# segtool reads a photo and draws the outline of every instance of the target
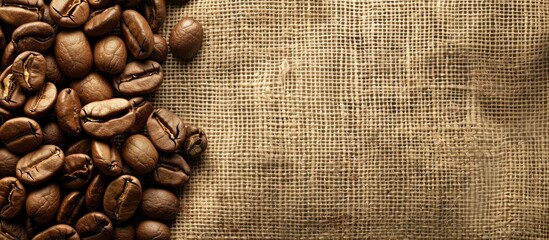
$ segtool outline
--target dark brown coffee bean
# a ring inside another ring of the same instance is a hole
[[[174,152],[180,148],[185,140],[186,132],[185,127],[183,123],[179,117],[174,113],[168,110],[164,109],[157,109],[150,115],[146,125],[148,131],[150,136],[151,141],[158,150],[165,152]]]
[[[207,138],[205,132],[200,128],[191,125],[186,127],[186,137],[185,141],[182,146],[182,151],[184,155],[187,159],[196,159],[200,158],[206,149],[208,144]]]
[[[69,28],[75,28],[84,24],[88,18],[90,10],[87,0],[75,0],[71,1],[63,0],[52,0],[50,6],[50,13],[52,18],[59,26]]]
[[[99,9],[102,8],[111,4],[112,0],[88,0],[89,5],[93,8],[95,9]]]
[[[35,236],[32,240],[80,240],[80,238],[78,234],[75,229],[68,225],[64,224],[57,224],[41,232]]]
[[[136,97],[129,100],[130,103],[134,109],[136,116],[136,120],[134,124],[129,130],[129,133],[136,133],[142,130],[146,124],[147,120],[150,115],[154,110],[154,109],[153,105],[142,97]]]
[[[180,210],[180,206],[178,197],[170,191],[162,189],[156,188],[149,188],[144,190],[142,196],[142,200],[139,209],[141,214],[145,217],[150,219],[169,223],[175,220]]]
[[[17,83],[13,77],[12,66],[7,67],[0,75],[0,106],[8,110],[15,110],[21,108],[24,104],[26,100],[26,97],[21,88]]]
[[[59,186],[55,183],[51,183],[38,189],[29,192],[26,202],[25,206],[27,215],[35,222],[39,224],[46,224],[52,220],[53,220],[57,213],[60,205],[61,199],[61,192]]]
[[[163,82],[163,76],[162,69],[160,64],[150,60],[142,62],[140,61],[136,61],[128,63],[122,73],[114,79],[114,89],[125,96],[138,96],[151,93],[157,90]]]
[[[195,56],[202,46],[203,38],[203,29],[202,24],[192,18],[188,17],[184,17],[178,22],[172,30],[169,41],[169,46],[171,51],[175,56],[179,57],[184,60],[189,60]]]
[[[0,239],[5,240],[28,240],[29,238],[25,229],[24,225],[23,225],[16,221],[2,220],[0,220]]]
[[[131,223],[119,223],[114,226],[112,240],[122,240],[135,239],[135,228],[133,224]]]
[[[112,35],[103,38],[96,43],[94,49],[94,58],[95,64],[98,70],[105,72],[112,75],[120,74],[124,69],[126,65],[127,56],[127,52],[126,47],[122,39],[117,36]]]
[[[110,183],[107,188],[103,200],[104,213],[110,218],[122,222],[130,219],[134,214],[140,202],[142,194],[142,190],[140,181],[136,177],[128,175],[122,175]]]
[[[96,37],[101,36],[107,34],[113,30],[119,23],[121,19],[122,15],[122,10],[119,5],[116,5],[111,7],[104,9],[97,10],[91,13],[89,19],[84,26],[83,30],[87,35]]]
[[[52,121],[47,123],[42,127],[43,137],[43,144],[47,145],[49,144],[58,146],[62,148],[64,148],[67,142],[67,137],[57,122]]]
[[[140,59],[144,59],[148,57],[152,52],[154,45],[153,33],[147,21],[141,14],[136,11],[132,10],[125,10],[122,14],[122,23],[121,30],[124,41],[128,50],[135,58]]]
[[[19,118],[14,118],[7,121],[0,127],[0,139],[5,145],[9,150],[15,153],[26,153],[31,151],[36,148],[42,143],[43,137],[42,131],[40,126],[36,121],[29,118],[23,117],[17,117]]]
[[[108,176],[117,176],[121,174],[123,166],[121,157],[118,151],[114,145],[105,140],[93,139],[91,146],[92,156],[95,166],[104,174]]]
[[[5,122],[10,119],[14,117],[12,113],[6,109],[0,106],[0,127]]]
[[[2,68],[7,68],[13,63],[14,59],[18,56],[20,52],[16,50],[15,45],[14,43],[10,41],[6,46],[3,53],[2,57],[0,61]]]
[[[81,103],[79,98],[77,92],[70,88],[66,88],[61,91],[58,95],[56,102],[55,111],[58,122],[63,131],[69,135],[74,136],[79,136],[82,132],[82,128],[80,124],[80,117],[79,113],[81,109]]]
[[[68,147],[65,153],[67,155],[75,154],[77,153],[81,153],[89,155],[91,155],[91,144],[92,140],[88,138],[86,138],[78,141]]]
[[[166,10],[165,1],[163,0],[144,0],[144,13],[143,17],[146,19],[150,26],[152,31],[155,33],[159,31],[159,30],[162,26],[166,18]]]
[[[61,176],[60,181],[65,188],[71,189],[75,190],[80,188],[87,184],[91,180],[92,176],[94,167],[91,157],[85,154],[78,153],[65,156],[64,167],[64,174]]]
[[[44,10],[42,18],[42,22],[44,22],[48,24],[53,28],[56,33],[58,29],[58,25],[57,22],[54,21],[51,15],[50,10],[49,4],[44,3]]]
[[[11,152],[6,148],[0,148],[0,163],[1,161],[0,168],[0,178],[6,177],[9,176],[15,176],[15,172],[17,161],[20,160],[18,156]]]
[[[82,31],[75,30],[73,31],[64,31],[57,34],[54,46],[54,54],[58,66],[65,75],[74,78],[81,78],[89,73],[93,65],[93,55],[91,47],[85,35]],[[56,0],[60,2],[65,0]],[[71,1],[67,1],[67,3],[71,3]]]
[[[13,78],[17,81],[18,85],[24,90],[30,92],[37,91],[41,89],[44,83],[46,71],[46,62],[44,57],[38,52],[27,51],[23,52],[17,56],[12,65]]]
[[[44,3],[42,0],[4,0],[0,2],[0,21],[4,22],[13,26],[19,26],[26,23],[38,21],[42,18]]]
[[[53,178],[62,170],[64,162],[64,153],[59,147],[52,145],[43,145],[34,151],[27,154],[18,161],[16,167],[16,175],[19,180],[28,185],[36,185],[41,184]]]
[[[35,93],[27,100],[23,109],[25,114],[29,117],[34,119],[43,118],[52,112],[56,102],[57,96],[57,88],[53,83],[47,82],[42,86],[40,90]]]
[[[82,105],[85,105],[91,102],[105,100],[113,98],[113,89],[111,83],[108,81],[101,75],[95,72],[92,72],[82,79],[74,81],[71,81],[70,86],[73,89],[78,93]]]
[[[151,142],[148,138],[140,134],[134,134],[127,138],[124,142],[121,153],[124,163],[128,165],[133,170],[139,174],[146,174],[154,170],[159,158],[158,153]]]
[[[80,117],[83,129],[90,135],[97,138],[110,138],[126,132],[135,122],[135,113],[129,102],[125,99],[121,98],[114,98],[107,100],[92,102],[84,106],[80,112]]]
[[[47,51],[53,46],[55,38],[55,31],[53,27],[47,23],[43,22],[30,22],[32,23],[27,23],[20,26],[14,31],[12,37],[12,41],[16,50],[20,52],[29,51],[33,51],[41,53],[45,53]]]
[[[150,220],[146,220],[139,223],[136,228],[136,234],[137,240],[148,240],[152,239],[159,240],[170,240],[171,236],[170,228],[166,225],[163,223],[155,221]]]
[[[75,228],[78,233],[83,240],[103,240],[108,239],[112,236],[113,230],[113,226],[109,218],[104,214],[100,212],[92,212],[85,215],[78,220],[75,226]]]
[[[106,187],[107,186],[106,181],[102,176],[101,174],[96,174],[89,184],[85,194],[85,201],[87,208],[93,211],[94,210],[98,210],[100,207],[102,203],[103,198]]]
[[[84,210],[85,201],[84,194],[78,191],[73,191],[66,195],[62,201],[59,208],[56,218],[57,223],[72,225],[76,224],[75,223],[82,214]]]
[[[47,55],[45,56],[46,62],[46,82],[50,82],[54,84],[59,88],[63,86],[65,83],[65,79],[62,72],[61,71],[58,66],[54,56],[52,55]]]
[[[176,153],[170,154],[161,154],[157,165],[153,172],[151,173],[153,181],[158,184],[162,186],[171,187],[178,187],[182,186],[187,182],[188,182],[192,173],[191,169],[182,156]]]
[[[0,218],[5,219],[10,219],[15,217],[22,211],[25,201],[27,194],[24,186],[17,178],[13,177],[5,177],[0,180]]]
[[[3,53],[5,47],[7,43],[7,38],[2,29],[0,25],[0,53]]]
[[[154,46],[153,51],[149,57],[148,59],[152,60],[156,62],[161,63],[165,61],[167,57],[169,49],[168,48],[168,44],[164,37],[163,37],[159,34],[154,34]]]

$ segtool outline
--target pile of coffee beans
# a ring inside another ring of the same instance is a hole
[[[203,32],[201,24],[192,18],[185,17],[172,29],[169,43],[159,33],[166,18],[166,6],[164,0],[0,0],[0,239],[154,239],[159,240],[170,239],[170,225],[176,218],[181,208],[178,196],[173,193],[189,181],[191,170],[187,162],[199,160],[208,146],[204,130],[185,122],[169,109],[155,109],[147,97],[161,86],[163,79],[162,64],[169,52],[184,60],[191,60],[202,46]]]

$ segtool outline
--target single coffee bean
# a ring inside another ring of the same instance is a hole
[[[43,12],[44,2],[41,0],[4,0],[0,2],[0,21],[1,21],[13,26],[19,26],[23,24],[31,22],[40,21]]]
[[[170,228],[166,225],[163,223],[155,221],[150,220],[146,220],[139,223],[136,228],[136,234],[137,240],[148,240],[152,239],[159,240],[170,240],[171,236]]]
[[[80,188],[87,184],[91,180],[93,172],[94,166],[91,157],[85,154],[78,153],[65,156],[64,170],[64,174],[61,176],[60,181],[63,185],[66,188],[75,190]]]
[[[53,83],[47,82],[41,87],[39,91],[38,91],[27,100],[23,109],[26,116],[36,119],[45,117],[52,112],[56,102],[57,96],[57,88]]]
[[[44,57],[38,52],[27,51],[18,55],[14,61],[12,65],[13,78],[17,81],[18,85],[24,90],[30,92],[38,91],[43,86],[45,78],[46,70],[46,62]]]
[[[184,17],[178,22],[172,30],[169,41],[169,46],[172,52],[175,56],[179,57],[184,60],[189,60],[195,56],[202,46],[203,38],[203,27],[199,22],[192,18],[188,17]]]
[[[165,1],[163,0],[144,0],[144,4],[143,9],[144,7],[144,13],[143,17],[146,19],[150,26],[152,31],[155,33],[159,31],[162,26],[163,25],[166,18],[166,10]]]
[[[0,53],[2,53],[3,52],[5,47],[7,43],[7,39],[6,36],[3,31],[0,25]]]
[[[125,96],[138,96],[151,93],[157,90],[163,82],[163,76],[162,69],[160,64],[150,60],[142,62],[140,61],[136,61],[128,63],[122,73],[114,79],[114,89]]]
[[[164,109],[157,109],[150,115],[146,125],[147,130],[149,133],[151,141],[158,150],[165,152],[174,152],[179,149],[185,140],[186,130],[183,123],[179,117],[174,113],[168,110]]]
[[[24,186],[17,178],[13,177],[5,177],[0,180],[0,218],[5,219],[11,219],[17,216],[22,210],[25,203],[25,199],[27,195],[26,190]]]
[[[101,75],[95,72],[92,72],[82,79],[74,81],[71,81],[70,86],[73,89],[78,93],[82,105],[85,105],[91,102],[105,100],[113,98],[113,89],[111,83],[108,81]]]
[[[101,174],[96,174],[89,184],[85,194],[85,201],[86,205],[90,210],[94,211],[99,209],[102,203],[103,198],[106,187],[106,181],[102,176]]]
[[[94,139],[91,144],[91,148],[93,161],[96,167],[104,174],[108,176],[117,176],[121,174],[123,166],[122,159],[119,153],[114,144],[110,143],[105,140]]]
[[[18,156],[11,152],[6,148],[0,148],[0,163],[1,161],[0,168],[0,178],[1,178],[9,176],[15,176],[15,172],[17,161],[20,160]]]
[[[135,239],[135,228],[133,224],[134,223],[128,222],[130,223],[119,223],[115,225],[113,231],[112,240],[122,240]]]
[[[126,65],[127,55],[127,51],[123,40],[117,36],[112,35],[103,38],[98,41],[95,45],[94,50],[94,58],[95,64],[98,70],[105,72],[112,75],[120,74],[124,69]]]
[[[0,126],[6,122],[8,120],[14,117],[12,113],[6,109],[0,106]],[[1,76],[1,72],[0,74]]]
[[[167,57],[169,49],[168,48],[168,44],[164,37],[163,37],[159,34],[154,34],[154,47],[152,52],[148,59],[156,62],[161,63],[165,61]]]
[[[142,194],[142,190],[140,181],[136,177],[128,175],[122,175],[110,183],[107,188],[103,200],[104,213],[110,218],[122,222],[130,219],[134,214],[140,202]]]
[[[53,46],[55,38],[55,31],[53,27],[47,23],[43,22],[31,22],[19,26],[13,33],[12,38],[12,42],[14,43],[14,47],[20,52],[29,51],[33,51],[41,53],[45,53],[47,51]]]
[[[182,186],[187,182],[188,182],[192,173],[190,166],[186,162],[183,157],[176,153],[170,154],[161,154],[157,165],[151,175],[154,182],[162,186],[171,187],[178,187]]]
[[[57,34],[54,46],[54,54],[58,66],[65,75],[74,78],[81,78],[89,73],[93,65],[93,55],[91,47],[85,35],[82,31],[75,30],[73,31],[64,31]],[[70,3],[72,1],[58,0],[57,1]]]
[[[16,167],[16,175],[19,180],[28,185],[36,185],[41,184],[53,178],[62,170],[64,162],[64,153],[59,147],[52,145],[43,145],[34,151],[27,154],[18,161]]]
[[[56,85],[59,89],[65,84],[65,80],[63,74],[59,68],[56,61],[54,56],[52,55],[47,55],[45,56],[46,64],[46,76],[45,80],[46,82],[50,82]]]
[[[30,239],[31,239],[38,233],[44,230],[46,230],[45,229],[47,225],[42,225],[37,223],[31,218],[27,216],[25,220],[25,229],[29,238]]]
[[[92,102],[84,106],[80,112],[80,117],[83,129],[90,135],[97,138],[110,138],[126,132],[135,122],[135,113],[129,102],[125,99],[121,98],[114,98],[107,100]]]
[[[15,221],[4,220],[0,220],[0,239],[11,240],[28,240],[29,238],[26,231],[24,226],[21,224]]]
[[[122,17],[122,10],[119,5],[116,5],[111,7],[104,9],[97,10],[91,13],[89,19],[84,26],[83,30],[87,35],[95,37],[100,36],[107,34],[113,30],[117,26],[120,21]]]
[[[144,190],[142,196],[142,200],[139,209],[141,214],[145,217],[150,219],[164,222],[169,223],[175,220],[180,210],[179,200],[177,196],[170,191],[158,188],[149,188]]]
[[[52,18],[59,26],[69,28],[75,28],[80,26],[84,24],[88,18],[90,10],[87,0],[75,0],[71,1],[61,0],[52,0],[49,6],[50,13]]]
[[[51,15],[49,4],[50,3],[46,4],[45,2],[44,6],[44,10],[42,18],[42,22],[44,22],[48,24],[53,28],[55,32],[57,32],[59,27],[57,23],[57,22],[54,21]]]
[[[56,218],[57,223],[72,225],[74,225],[83,212],[84,210],[85,201],[84,194],[78,191],[73,191],[66,195],[62,201],[59,208]]]
[[[27,215],[35,222],[39,224],[46,224],[52,220],[53,220],[57,213],[60,205],[61,199],[61,192],[59,186],[55,183],[50,183],[43,187],[29,192],[26,202],[25,206]]]
[[[112,0],[88,0],[89,5],[94,9],[98,9],[102,8],[111,4]]]
[[[101,240],[108,239],[112,236],[113,230],[113,226],[109,218],[104,214],[100,212],[92,212],[85,215],[78,220],[75,226],[75,228],[82,240]]]
[[[15,45],[14,43],[10,41],[6,46],[3,53],[2,57],[0,61],[2,68],[7,68],[12,64],[14,60],[20,53],[15,47]]]
[[[66,133],[71,136],[79,136],[82,132],[82,127],[80,124],[80,117],[79,113],[81,109],[81,103],[77,92],[70,88],[64,88],[58,95],[56,102],[55,111],[58,122],[62,130]]]
[[[146,124],[147,120],[150,115],[154,110],[154,109],[153,105],[142,97],[136,97],[129,100],[130,103],[134,109],[136,116],[136,120],[133,126],[129,129],[129,133],[136,133],[142,130]]]
[[[26,100],[26,96],[23,92],[13,76],[12,66],[11,65],[0,74],[0,91],[1,95],[0,102],[0,106],[8,110],[15,110],[21,108],[24,104]]]
[[[47,145],[49,144],[58,146],[62,148],[66,146],[67,141],[67,137],[57,122],[51,121],[53,122],[48,122],[42,127],[43,137],[43,144]]]
[[[133,170],[139,174],[146,174],[154,170],[159,158],[158,153],[151,142],[148,138],[140,134],[134,134],[129,137],[124,141],[121,153],[124,163],[128,165]]]
[[[208,144],[207,139],[205,132],[201,129],[197,127],[193,126],[186,126],[186,132],[187,136],[185,141],[183,144],[182,149],[184,156],[188,159],[196,159],[200,158],[206,149]]]
[[[67,240],[80,240],[80,238],[78,234],[75,229],[68,225],[64,224],[58,224],[53,226],[52,226],[36,235],[32,240],[62,240],[60,239]]]
[[[31,151],[36,148],[42,143],[43,137],[42,131],[40,125],[36,121],[29,118],[23,117],[18,117],[9,120],[4,123],[0,128],[0,139],[5,145],[9,150],[15,153],[26,153]]]
[[[128,50],[135,58],[140,59],[144,59],[148,57],[153,51],[154,45],[153,33],[147,21],[141,14],[136,11],[132,10],[125,10],[122,14],[122,21],[121,30],[124,41]]]

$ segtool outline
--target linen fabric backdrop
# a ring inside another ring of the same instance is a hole
[[[181,212],[172,227],[172,239],[530,239],[549,238],[549,138],[548,133],[549,1],[537,0],[191,0],[187,5],[168,4],[168,20],[160,32],[168,39],[172,27],[184,16],[194,17],[204,25],[204,44],[198,55],[189,63],[170,56],[164,65],[165,83],[152,99],[155,106],[173,110],[187,122],[205,128],[210,145],[202,161],[192,163],[193,177],[181,193]]]

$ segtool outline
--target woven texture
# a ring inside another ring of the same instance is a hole
[[[179,18],[190,15],[203,23],[205,31],[204,47],[192,62],[182,62],[170,56],[165,65],[165,82],[153,99],[156,106],[173,110],[187,122],[203,127],[209,138],[209,148],[203,161],[193,164],[193,177],[182,193],[183,206],[177,221],[172,227],[174,239],[500,239],[504,238],[525,239],[549,238],[549,138],[548,134],[549,0],[441,0],[435,1],[401,0],[192,0],[184,6],[169,5],[169,18],[161,32],[167,37]]]

